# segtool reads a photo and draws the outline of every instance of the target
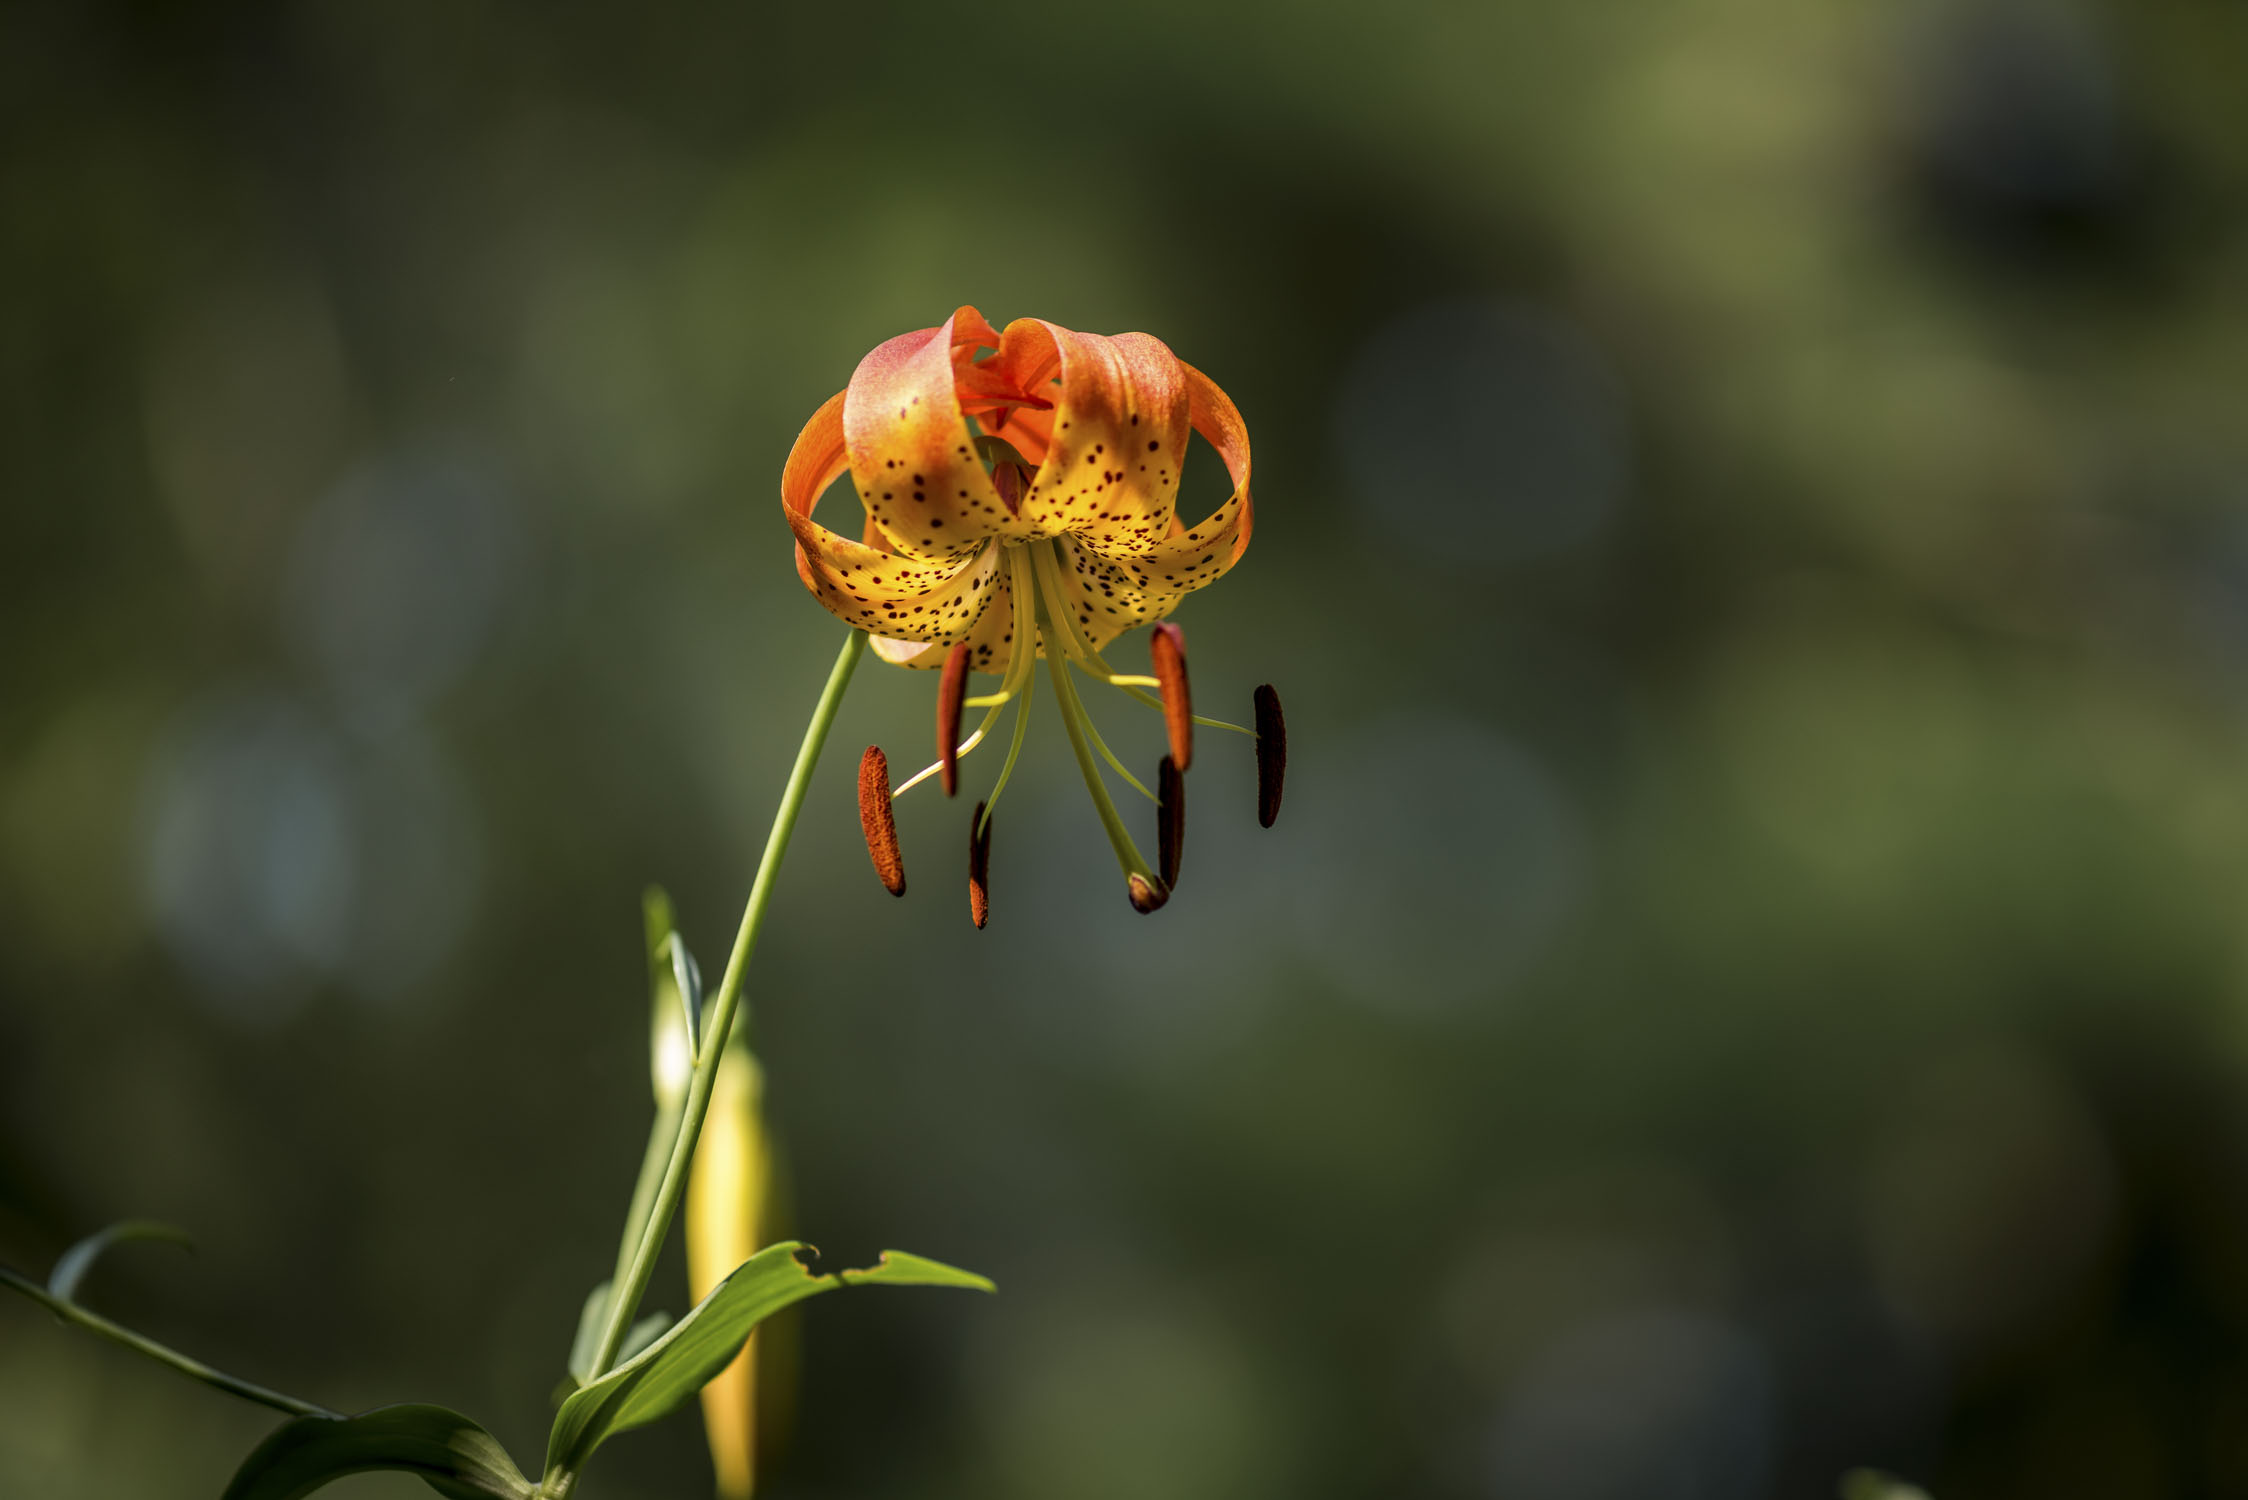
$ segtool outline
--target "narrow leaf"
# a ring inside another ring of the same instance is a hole
[[[847,1285],[874,1284],[943,1286],[994,1292],[997,1288],[989,1279],[936,1261],[899,1251],[883,1251],[872,1268],[839,1270],[836,1276]]]
[[[704,993],[699,967],[684,943],[675,932],[668,939],[669,954],[674,982],[680,993],[692,1055],[700,1056],[702,1043],[702,1021]]]
[[[604,1280],[590,1292],[582,1308],[567,1367],[573,1388],[586,1384],[608,1314],[612,1283]],[[642,1317],[631,1326],[621,1343],[618,1358],[620,1364],[645,1349],[668,1328],[671,1320],[667,1313],[655,1312]]]
[[[301,1417],[285,1424],[260,1444],[238,1470],[221,1500],[296,1500],[348,1474],[374,1469],[412,1473],[447,1500],[532,1500],[536,1488],[524,1478],[498,1441],[466,1416],[433,1405],[402,1405],[382,1408],[347,1418]]]
[[[668,1329],[672,1321],[668,1313],[659,1311],[645,1315],[631,1326],[620,1343],[618,1357],[620,1364],[629,1360],[645,1350]]]
[[[613,1282],[605,1280],[590,1291],[583,1305],[567,1363],[568,1372],[576,1384],[583,1386],[590,1372],[592,1360],[605,1325]]]
[[[1860,1468],[1843,1475],[1840,1487],[1841,1500],[1931,1500],[1925,1490],[1883,1472]]]
[[[676,924],[671,900],[663,887],[651,885],[643,892],[643,912],[646,949],[650,959],[651,977],[659,970],[663,942],[674,930]]]
[[[69,1247],[57,1260],[46,1283],[49,1293],[60,1301],[74,1301],[77,1289],[98,1258],[114,1245],[133,1240],[163,1240],[192,1249],[192,1240],[184,1231],[166,1224],[150,1221],[127,1221],[111,1225]]]
[[[828,1274],[813,1272],[798,1258],[799,1243],[783,1241],[752,1256],[684,1318],[639,1355],[565,1400],[550,1435],[545,1472],[578,1472],[597,1447],[611,1435],[658,1420],[683,1404],[729,1364],[759,1322],[793,1303],[851,1284],[936,1285],[995,1290],[987,1279],[916,1256],[886,1251],[874,1267]]]

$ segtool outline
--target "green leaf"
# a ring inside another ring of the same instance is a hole
[[[567,1363],[568,1373],[575,1384],[582,1385],[586,1382],[605,1322],[613,1283],[605,1279],[590,1291],[583,1305]]]
[[[546,1475],[580,1471],[597,1447],[611,1435],[658,1420],[684,1404],[730,1363],[759,1322],[793,1303],[851,1284],[933,1285],[995,1291],[989,1280],[925,1258],[885,1251],[875,1267],[825,1274],[813,1272],[798,1256],[801,1244],[786,1241],[759,1252],[723,1281],[695,1309],[648,1348],[565,1401],[552,1429],[546,1460]]]
[[[704,1004],[704,989],[699,967],[679,935],[675,932],[668,937],[666,944],[674,984],[680,995],[691,1055],[699,1055],[702,1044],[702,1016]]]
[[[192,1240],[183,1230],[155,1221],[127,1221],[111,1225],[75,1243],[58,1258],[51,1271],[47,1283],[48,1292],[59,1301],[74,1302],[77,1289],[100,1256],[114,1245],[132,1240],[162,1240],[192,1248]]]
[[[345,1475],[370,1470],[392,1470],[413,1473],[448,1500],[529,1500],[537,1493],[495,1438],[467,1417],[434,1405],[401,1405],[378,1409],[347,1418],[301,1417],[285,1424],[260,1444],[238,1470],[221,1500],[296,1500]]]
[[[567,1366],[572,1388],[586,1384],[608,1313],[612,1283],[604,1280],[591,1291],[583,1305]],[[671,1321],[669,1313],[655,1312],[644,1316],[629,1327],[621,1343],[618,1358],[620,1365],[644,1350],[667,1329]]]
[[[643,893],[644,932],[652,979],[660,972],[663,941],[675,930],[676,922],[673,906],[666,890],[659,885],[650,885]]]
[[[620,1343],[618,1358],[620,1364],[628,1362],[653,1344],[671,1325],[672,1320],[668,1312],[658,1311],[643,1316],[629,1327]]]
[[[1931,1500],[1925,1490],[1880,1471],[1860,1468],[1843,1475],[1840,1486],[1841,1500]]]

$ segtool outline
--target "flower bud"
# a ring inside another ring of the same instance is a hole
[[[698,1302],[759,1249],[773,1163],[761,1113],[762,1074],[754,1054],[737,1042],[722,1055],[701,1137],[693,1160],[685,1207],[688,1272],[691,1297]],[[700,1394],[720,1500],[750,1500],[754,1485],[757,1334]]]

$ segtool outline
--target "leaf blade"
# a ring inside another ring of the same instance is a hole
[[[581,1386],[586,1382],[607,1314],[613,1284],[612,1280],[603,1280],[590,1291],[583,1305],[566,1366],[567,1372],[574,1383]]]
[[[282,1425],[254,1450],[237,1471],[221,1500],[295,1500],[349,1474],[378,1469],[411,1473],[448,1500],[530,1500],[536,1493],[498,1441],[471,1419],[436,1405],[413,1404],[379,1408],[349,1418],[301,1417]]]
[[[577,1472],[608,1436],[661,1419],[685,1403],[731,1362],[759,1322],[796,1302],[852,1284],[931,1285],[996,1290],[987,1279],[917,1256],[885,1251],[874,1267],[830,1273],[814,1272],[799,1258],[800,1242],[789,1241],[769,1246],[742,1264],[688,1314],[641,1353],[565,1400],[550,1433],[545,1473],[550,1478],[559,1471]]]
[[[192,1251],[194,1243],[184,1230],[157,1221],[131,1220],[112,1224],[80,1240],[65,1250],[52,1267],[47,1282],[47,1291],[59,1301],[74,1302],[78,1288],[99,1257],[115,1245],[136,1240],[159,1240],[177,1244]]]

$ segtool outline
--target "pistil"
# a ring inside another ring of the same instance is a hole
[[[1084,711],[1068,675],[1067,663],[1059,653],[1048,652],[1048,663],[1064,725],[1084,780],[1127,881],[1132,905],[1144,914],[1158,909],[1168,897],[1168,889],[1141,855],[1125,827],[1107,791],[1087,740]]]

